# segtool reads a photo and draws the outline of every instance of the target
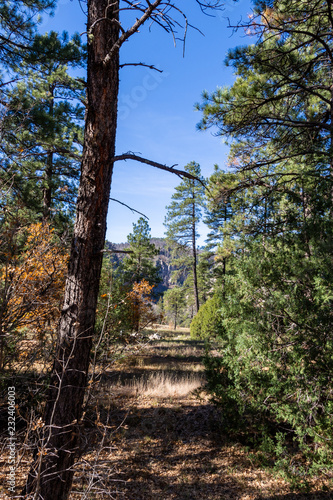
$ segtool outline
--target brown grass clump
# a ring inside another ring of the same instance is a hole
[[[151,373],[146,377],[135,378],[123,384],[118,385],[114,389],[117,394],[138,395],[147,397],[166,398],[179,398],[188,396],[192,392],[202,386],[204,382],[204,377],[196,374],[186,374],[178,375],[175,373],[170,373],[163,371],[155,373]]]

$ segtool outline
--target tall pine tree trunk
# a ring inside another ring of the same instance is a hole
[[[330,147],[331,151],[330,152],[331,156],[330,163],[330,192],[329,194],[330,198],[329,202],[330,212],[331,218],[333,218],[333,82],[332,80],[331,88],[330,115],[330,122],[331,128]],[[331,77],[333,81],[333,72],[332,70]],[[332,28],[333,30],[333,25]]]
[[[43,221],[45,222],[49,219],[50,215],[51,204],[52,198],[52,188],[53,166],[53,153],[49,152],[47,156],[47,163],[44,175],[43,199]]]
[[[68,497],[73,477],[73,465],[79,450],[79,428],[86,385],[95,319],[102,259],[106,230],[106,222],[116,135],[118,87],[119,53],[118,49],[106,65],[102,62],[119,38],[118,17],[118,1],[110,4],[108,0],[88,0],[88,52],[87,109],[83,155],[75,226],[65,292],[64,305],[59,326],[57,354],[52,373],[51,382],[44,418],[45,425],[33,465],[28,478],[25,493],[35,492],[35,499],[52,500],[64,500]]]
[[[199,310],[199,296],[198,292],[197,271],[197,260],[196,237],[196,215],[195,210],[196,202],[194,192],[194,180],[193,183],[193,193],[192,216],[192,244],[193,266],[193,285],[194,289],[195,309],[195,314],[197,314]]]
[[[52,194],[53,160],[53,152],[49,151],[47,155],[46,168],[44,174],[43,199],[43,222],[45,222],[49,219],[52,199]],[[54,113],[54,88],[51,84],[49,87],[50,98],[49,109],[49,114],[53,119]]]

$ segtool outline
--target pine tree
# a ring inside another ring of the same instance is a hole
[[[35,459],[30,471],[24,494],[37,493],[47,500],[57,498],[64,500],[68,498],[74,473],[73,467],[79,434],[77,428],[81,420],[84,395],[86,386],[95,321],[106,229],[107,212],[114,162],[129,158],[144,162],[170,172],[181,174],[173,168],[129,154],[115,156],[120,61],[119,54],[122,45],[138,32],[141,26],[149,20],[162,27],[168,32],[174,32],[175,21],[170,14],[184,15],[180,8],[168,1],[156,0],[152,3],[130,2],[124,9],[133,13],[134,19],[129,15],[131,25],[126,29],[120,23],[120,14],[123,10],[118,1],[111,4],[106,0],[87,0],[88,19],[87,23],[88,41],[87,106],[80,183],[78,193],[76,217],[74,226],[62,315],[59,324],[57,353],[50,380],[50,387],[44,415],[45,425],[39,445],[42,449],[36,451]],[[219,8],[220,1],[197,0],[201,10]],[[44,437],[47,442],[48,452],[44,456],[45,444]],[[36,479],[36,469],[40,473]]]
[[[97,329],[98,335],[103,327],[104,329],[105,342],[108,347],[113,340],[129,342],[129,333],[138,332],[150,322],[158,317],[153,313],[152,302],[157,297],[154,293],[154,288],[161,280],[159,269],[154,262],[154,258],[159,252],[155,245],[151,243],[150,228],[145,218],[141,217],[133,227],[133,231],[127,237],[126,257],[115,262],[108,253],[104,258],[101,276],[99,301],[97,319]]]
[[[82,138],[82,124],[84,109],[78,103],[84,98],[84,83],[79,79],[71,77],[68,73],[68,66],[76,67],[85,65],[85,52],[77,35],[70,40],[65,32],[60,38],[56,32],[49,34],[36,36],[27,57],[16,70],[19,82],[13,90],[7,92],[7,110],[2,123],[2,169],[0,173],[2,182],[11,184],[13,195],[45,220],[52,218],[65,219],[65,214],[72,215],[75,202]]]
[[[173,327],[175,331],[177,327],[181,322],[183,318],[185,305],[185,296],[184,291],[181,287],[177,287],[170,288],[163,294],[164,310],[167,316],[173,323]]]
[[[30,46],[36,33],[39,15],[44,12],[51,12],[55,5],[55,0],[16,0],[15,2],[3,1],[0,2],[0,35],[1,39],[0,48],[0,58],[2,66],[8,69],[24,60],[30,51]],[[6,81],[1,79],[1,83],[5,85]]]
[[[198,260],[197,253],[198,225],[201,219],[203,202],[203,186],[199,181],[189,179],[185,179],[175,188],[175,192],[172,196],[172,202],[167,208],[168,211],[164,223],[167,228],[166,234],[173,248],[174,258],[173,263],[181,268],[185,267],[187,272],[191,272],[191,278],[193,290],[195,314],[199,309],[199,297],[197,271]],[[200,180],[201,174],[200,167],[197,163],[193,162],[185,165],[185,170]]]
[[[230,191],[238,185],[239,179],[237,174],[229,172],[227,173],[221,170],[215,164],[213,173],[208,180],[208,189],[206,194],[205,215],[204,221],[210,230],[207,236],[206,250],[209,257],[214,259],[215,263],[213,267],[213,279],[222,278],[226,273],[226,264],[231,252],[227,249],[230,245],[230,240],[228,232],[228,223],[232,217],[234,209],[230,196]]]
[[[154,257],[158,255],[159,251],[154,244],[150,242],[151,237],[149,224],[145,218],[141,217],[136,224],[133,224],[133,232],[127,236],[128,249],[129,253],[123,260],[117,272],[117,274],[123,282],[131,285],[135,282],[139,282],[143,279],[147,280],[150,285],[154,286],[161,282],[161,278],[159,274],[159,270],[154,263]]]

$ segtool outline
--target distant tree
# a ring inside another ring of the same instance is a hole
[[[163,296],[164,310],[165,314],[173,323],[173,327],[175,330],[180,323],[182,319],[184,313],[185,303],[185,296],[184,291],[181,287],[175,286],[177,287],[170,288],[165,292]]]
[[[198,263],[197,270],[198,284],[200,303],[204,304],[213,293],[214,285],[216,278],[215,265],[215,261],[213,257],[206,247],[200,249],[198,256]]]
[[[193,285],[194,307],[197,313],[199,309],[199,298],[197,269],[198,261],[197,252],[198,226],[202,216],[203,196],[203,186],[198,180],[190,179],[185,179],[175,188],[175,192],[172,196],[172,202],[167,208],[168,211],[164,223],[167,229],[166,235],[172,246],[174,256],[173,263],[179,267],[185,266],[191,273],[191,277]],[[200,167],[197,163],[193,162],[185,165],[185,171],[199,179],[201,178],[201,172]]]
[[[122,259],[115,261],[113,257],[118,255],[117,251],[105,254],[103,261],[100,284],[100,292],[97,315],[97,334],[104,328],[105,342],[128,340],[128,336],[131,332],[140,330],[157,318],[150,303],[155,298],[154,289],[161,280],[159,269],[154,263],[154,258],[159,252],[155,245],[150,242],[150,228],[146,219],[140,218],[137,223],[133,225],[133,232],[128,235],[127,244],[124,248],[125,255]]]
[[[142,217],[133,226],[133,232],[127,236],[128,251],[117,270],[117,278],[125,284],[131,285],[135,282],[139,283],[143,279],[149,282],[150,285],[154,286],[161,282],[161,278],[159,274],[159,270],[154,263],[154,257],[158,255],[159,251],[151,241],[150,227],[146,219]]]
[[[152,304],[152,297],[153,285],[150,285],[146,279],[142,279],[139,283],[135,282],[132,287],[132,289],[127,293],[126,302],[128,303],[130,315],[130,320],[132,331],[137,332],[144,329],[154,322],[158,320],[158,315],[154,310]]]
[[[213,174],[209,177],[206,195],[205,213],[204,222],[210,230],[207,236],[206,245],[206,250],[215,261],[214,270],[215,277],[226,274],[227,253],[220,250],[225,247],[228,240],[228,222],[231,218],[234,210],[232,204],[230,196],[230,190],[234,187],[238,185],[238,180],[237,174],[230,172],[227,173],[221,170],[215,165]]]

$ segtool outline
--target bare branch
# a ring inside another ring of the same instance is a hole
[[[133,25],[133,26],[121,35],[118,40],[113,46],[110,51],[104,59],[104,65],[108,65],[111,60],[113,55],[130,36],[137,32],[140,26],[145,23],[146,20],[149,19],[155,9],[161,4],[163,0],[156,0],[154,3],[150,4],[144,13]]]
[[[173,36],[174,42],[176,45],[176,28],[179,27],[183,29],[183,25],[176,19],[170,16],[170,11],[176,11],[185,19],[184,36],[180,39],[184,45],[183,51],[185,52],[185,44],[188,26],[202,33],[199,29],[189,23],[186,16],[183,11],[179,8],[170,0],[156,0],[152,3],[148,0],[146,1],[147,5],[140,1],[134,2],[131,0],[123,0],[127,7],[119,9],[119,11],[127,10],[136,11],[142,13],[141,17],[136,19],[133,25],[126,30],[122,27],[118,20],[107,18],[107,10],[104,17],[96,20],[90,28],[90,32],[101,21],[107,20],[117,24],[122,32],[122,34],[114,44],[104,59],[103,64],[107,66],[110,62],[114,53],[119,50],[123,43],[129,39],[134,33],[138,32],[140,27],[149,19],[161,27]],[[196,0],[202,11],[207,14],[206,10],[218,10],[222,8],[222,0]],[[111,3],[108,7],[115,5]]]
[[[96,20],[91,26],[89,32],[91,33],[94,27],[99,23],[103,21],[107,21],[113,24],[117,24],[117,25],[124,35],[124,33],[126,33],[120,22],[116,19],[112,19],[105,17],[104,17]],[[81,35],[82,37],[82,34]]]
[[[149,65],[144,63],[123,63],[125,64],[120,64],[119,67],[122,68],[128,66],[141,66],[146,67],[150,69],[155,70],[161,73],[164,71],[157,68],[153,65]]]
[[[115,254],[113,253],[127,254],[131,254],[135,253],[131,250],[125,250],[109,249],[104,249],[100,252],[104,253],[108,253]]]
[[[220,0],[216,0],[206,1],[196,0],[197,3],[200,7],[201,11],[205,14],[214,17],[206,11],[210,10],[208,9],[215,10],[219,10],[223,9],[225,3]]]
[[[109,198],[110,201],[113,201],[118,203],[126,207],[134,213],[138,213],[138,214],[143,216],[144,217],[148,220],[150,219],[144,214],[132,208],[126,204],[118,200],[113,198]]]
[[[125,154],[113,157],[113,163],[124,160],[134,160],[169,172],[175,174],[181,178],[185,177],[189,179],[198,181],[203,187],[207,188],[204,182],[200,179],[196,177],[185,171],[179,170],[174,168],[175,165],[170,167],[160,163],[144,158],[138,156],[134,154],[129,153],[125,153]]]

